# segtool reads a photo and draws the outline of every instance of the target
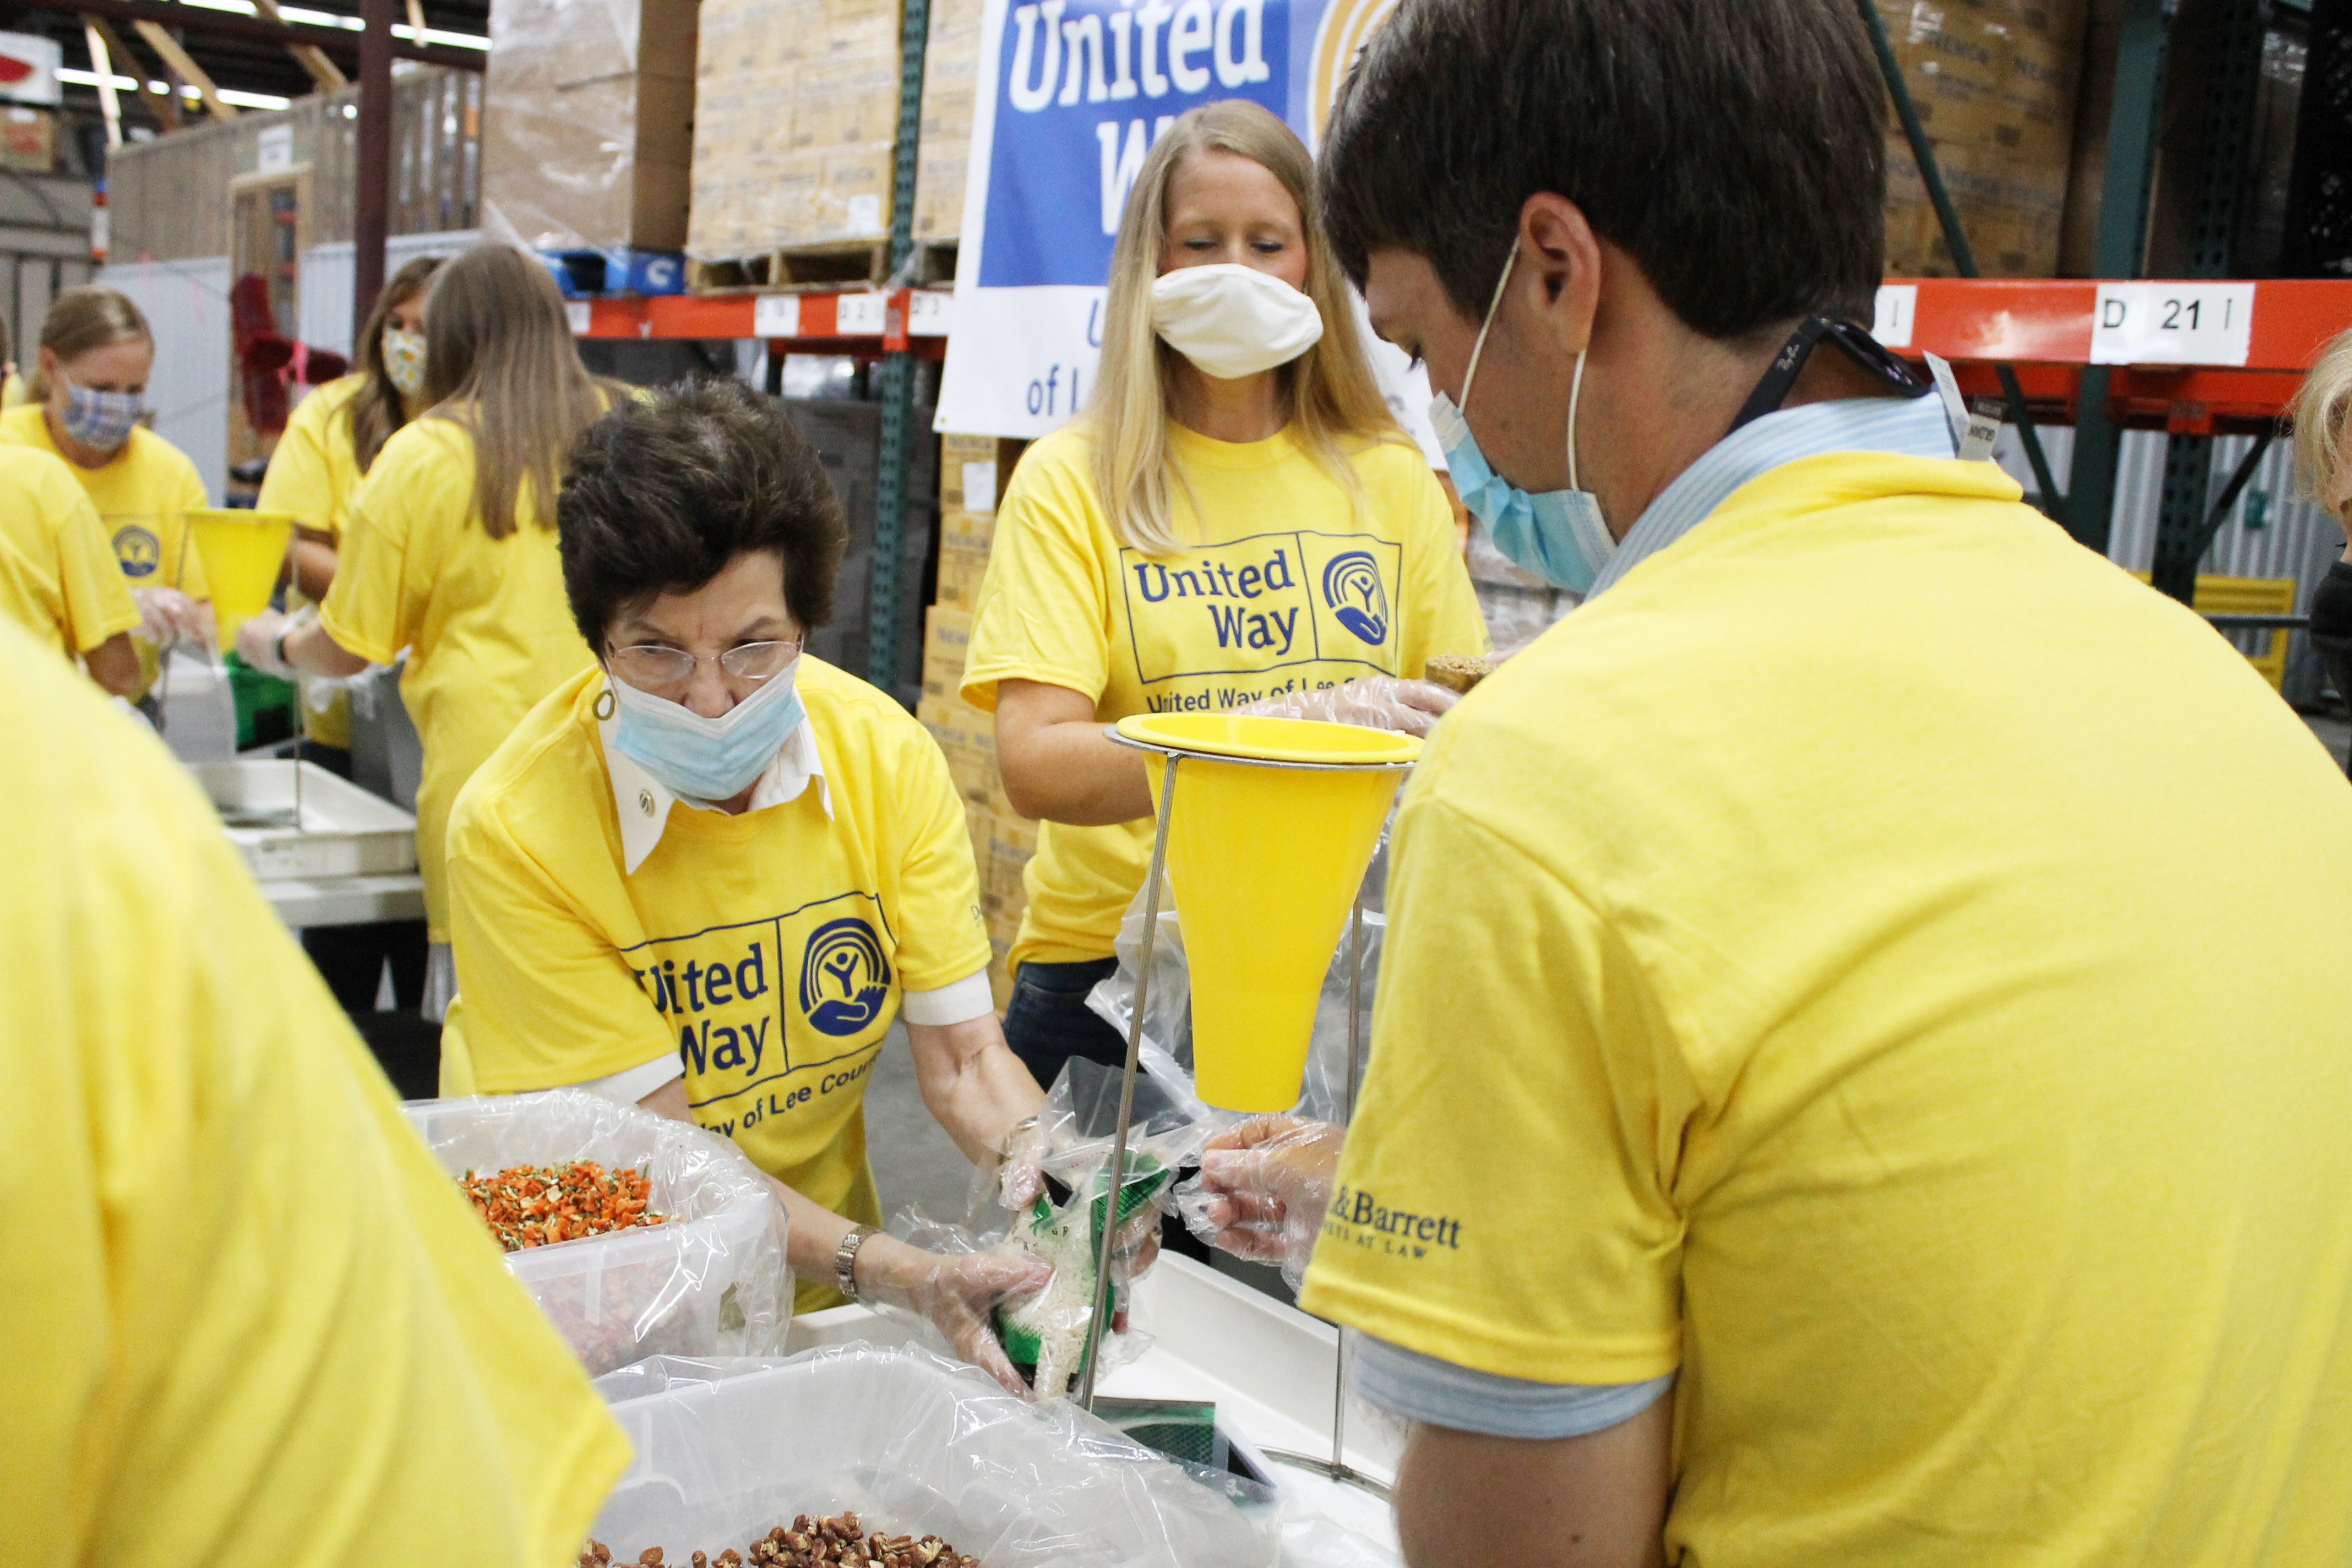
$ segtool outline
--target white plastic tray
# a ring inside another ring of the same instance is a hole
[[[259,880],[400,874],[416,869],[414,816],[312,763],[268,759],[193,763],[191,770],[217,809],[235,811],[290,813],[296,803],[295,768],[301,768],[301,826],[228,826],[225,829]]]

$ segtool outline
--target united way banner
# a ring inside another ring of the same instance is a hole
[[[954,310],[937,427],[960,433],[1034,437],[1056,428],[1085,405],[1099,354],[1104,284],[1123,206],[1151,143],[1185,110],[1218,100],[1246,98],[1282,116],[1313,147],[1348,67],[1393,0],[988,0]],[[1374,342],[1375,362],[1392,408],[1427,450],[1426,384],[1399,353]]]

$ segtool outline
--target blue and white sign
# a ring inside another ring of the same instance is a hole
[[[1124,205],[1151,143],[1186,110],[1224,99],[1250,99],[1286,119],[1312,145],[1361,43],[1396,0],[988,0],[953,320],[937,427],[960,433],[1033,437],[1051,432],[1085,405],[1098,357],[1104,286]],[[1371,340],[1358,316],[1392,409],[1434,459],[1437,447],[1425,424],[1426,380],[1399,353]]]

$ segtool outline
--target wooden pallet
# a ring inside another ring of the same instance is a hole
[[[698,294],[827,290],[880,285],[888,276],[888,241],[868,240],[818,246],[782,247],[746,258],[722,261],[688,261],[688,291]]]

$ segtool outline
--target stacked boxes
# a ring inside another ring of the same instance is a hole
[[[995,752],[992,717],[963,702],[961,692],[977,595],[986,569],[1000,486],[1018,457],[1022,443],[987,437],[943,437],[940,467],[942,531],[938,601],[927,613],[922,694],[917,714],[941,747],[966,811],[992,951],[991,976],[1000,1011],[1010,1002],[1011,977],[1005,962],[1026,905],[1023,874],[1036,847],[1036,823],[1018,816],[1004,795]]]
[[[696,0],[496,0],[490,14],[491,47],[486,68],[480,171],[485,227],[537,250],[615,247],[675,251],[686,242],[689,127],[695,113]]]
[[[1875,0],[1978,263],[1984,276],[2049,276],[2056,270],[2073,142],[2074,110],[2087,0]],[[1894,275],[1953,275],[1957,269],[1900,125],[1890,121],[1888,143],[1887,270]]]
[[[701,15],[696,117],[692,135],[692,217],[686,248],[699,260],[751,258],[780,248],[880,240],[887,236],[898,121],[901,16],[899,0],[704,0]]]
[[[960,234],[982,47],[983,0],[932,0],[927,47],[913,231],[918,242],[952,240]]]

